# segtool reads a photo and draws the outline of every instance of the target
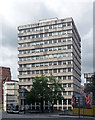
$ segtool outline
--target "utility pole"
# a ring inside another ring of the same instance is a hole
[[[79,108],[79,119],[80,117],[80,96],[78,96],[78,100]]]

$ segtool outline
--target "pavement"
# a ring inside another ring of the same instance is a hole
[[[79,116],[71,114],[63,114],[65,113],[61,114],[63,113],[61,112],[62,113],[58,112],[54,113],[56,112],[52,113],[29,113],[23,114],[25,113],[15,114],[9,114],[5,112],[3,112],[2,116],[2,120],[95,120],[95,117],[85,116],[80,116],[80,119]]]

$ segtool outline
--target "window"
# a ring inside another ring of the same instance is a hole
[[[53,40],[53,43],[57,43],[57,40]]]
[[[43,29],[43,27],[40,27],[40,31],[44,30]]]
[[[69,22],[68,21],[67,26],[71,26],[71,22]]]
[[[41,47],[40,52],[43,52],[43,49]]]
[[[58,73],[60,73],[60,69],[58,69]]]
[[[49,51],[52,51],[52,48],[49,48]]]
[[[69,48],[67,49],[71,49],[71,45],[66,46]]]
[[[32,67],[35,67],[35,64],[33,62]]]
[[[31,67],[31,64],[28,64],[25,66],[30,67]]]
[[[62,42],[61,41],[61,39],[58,39],[58,43]]]
[[[58,47],[58,50],[61,50],[62,48],[63,47]]]
[[[66,38],[63,38],[62,41],[65,42],[66,42]]]
[[[50,68],[49,73],[52,73],[52,69],[51,70]]]
[[[63,78],[60,76],[58,76],[58,80],[61,80]]]
[[[40,63],[40,66],[43,66],[43,63]]]
[[[40,59],[39,58],[39,56],[36,56],[36,60]]]
[[[68,76],[68,80],[71,80],[71,76]]]
[[[61,74],[63,71],[63,69],[60,69]]]
[[[63,46],[63,50],[67,49],[66,48],[66,46]]]
[[[29,81],[30,81],[30,78],[26,79]]]
[[[40,34],[40,38],[44,37],[43,36],[43,34]]]
[[[32,52],[33,54],[35,51],[35,49],[33,49]]]
[[[63,95],[66,95],[66,91],[65,92],[64,90]]]
[[[66,80],[66,76],[63,76],[63,80]]]
[[[62,35],[62,31],[60,31],[59,30],[58,35]]]
[[[52,29],[52,26],[50,24],[49,29]]]
[[[30,71],[28,69],[27,74],[30,74]]]
[[[68,83],[68,87],[71,87],[71,83]]]
[[[72,38],[67,38],[67,41],[72,41]]]
[[[36,74],[39,74],[39,70],[38,71],[37,69]]]
[[[30,39],[30,36],[28,36],[28,39]]]
[[[57,58],[57,54],[54,54],[54,58]]]
[[[45,44],[48,44],[48,41],[44,41]]]
[[[57,28],[57,25],[53,25],[53,28]]]
[[[62,63],[62,61],[58,61],[58,65],[61,65]]]
[[[68,53],[68,57],[72,56],[72,53]]]
[[[66,27],[66,23],[63,23],[63,27]]]
[[[58,57],[63,57],[63,54],[58,54]]]
[[[53,72],[56,73],[57,73],[57,69],[54,69]]]
[[[22,68],[22,65],[19,65],[20,68]]]
[[[52,33],[49,33],[49,36],[52,36]]]
[[[66,31],[62,31],[63,36],[65,33],[66,35]]]
[[[56,51],[57,49],[57,47],[54,47],[53,50]]]
[[[66,72],[66,68],[63,68],[63,72]]]
[[[57,65],[57,62],[54,62],[53,65]]]
[[[63,57],[66,57],[66,53],[63,53]]]
[[[35,71],[32,71],[32,74],[35,74]]]
[[[71,93],[72,92],[68,91],[68,95],[71,95]]]
[[[43,41],[42,42],[41,40],[40,45],[43,45]]]
[[[65,98],[63,101],[63,105],[67,105],[67,100]],[[66,110],[66,107],[65,108]]]
[[[66,87],[66,83],[64,83],[63,85],[64,89]]]
[[[39,63],[38,64],[37,62],[36,67],[39,67]]]
[[[71,64],[71,61],[69,59],[68,64]]]
[[[58,24],[58,27],[62,27],[62,24]]]
[[[71,72],[71,68],[68,68],[68,72]]]
[[[52,40],[49,40],[49,44],[52,44]]]
[[[71,99],[68,99],[68,104],[71,105],[72,104]]]
[[[48,51],[48,48],[46,48],[43,50]]]
[[[49,66],[53,65],[52,64],[52,62],[49,62]]]
[[[49,26],[45,26],[44,29],[49,29]]]
[[[45,70],[45,73],[48,73],[48,70]]]
[[[48,63],[44,63],[45,66],[48,66]]]
[[[36,38],[35,37],[35,35],[32,35],[32,39]]]
[[[73,32],[71,31],[73,30],[68,30],[67,32],[68,34]]]

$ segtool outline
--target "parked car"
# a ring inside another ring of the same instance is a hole
[[[17,105],[10,105],[9,107],[8,105],[7,112],[8,113],[15,113],[19,114],[19,106]]]

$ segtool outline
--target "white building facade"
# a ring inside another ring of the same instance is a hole
[[[19,94],[18,93],[19,86],[17,81],[9,81],[4,83],[4,89],[3,87],[4,91],[4,111],[7,111],[8,106],[18,105],[19,104],[18,97]]]

